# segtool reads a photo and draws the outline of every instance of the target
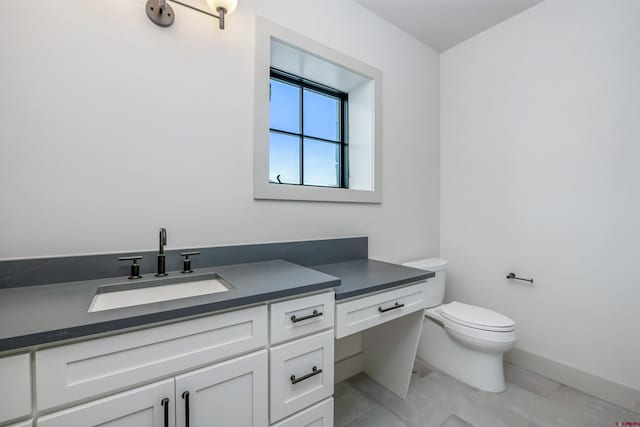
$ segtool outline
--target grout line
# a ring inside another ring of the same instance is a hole
[[[377,405],[385,408],[404,423],[406,424],[405,420],[391,408],[387,407],[383,402],[374,395],[370,393],[366,390],[355,386],[348,378],[346,381],[350,382],[350,385],[364,396],[373,402]],[[361,373],[357,375],[364,375],[376,384],[379,384],[365,373]],[[393,396],[398,399],[400,398],[394,395]]]

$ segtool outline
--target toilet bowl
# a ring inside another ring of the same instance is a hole
[[[488,309],[458,302],[443,304],[447,261],[438,259],[426,259],[407,263],[403,265],[435,272],[437,277],[428,281],[431,286],[429,303],[433,306],[425,311],[425,318],[417,355],[435,368],[471,386],[485,391],[494,392],[504,391],[505,385],[503,366],[503,354],[513,347],[516,340],[515,323],[508,317]]]

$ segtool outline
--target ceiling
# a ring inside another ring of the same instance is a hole
[[[544,0],[356,0],[356,1],[393,24],[401,28],[437,51],[442,52],[471,37],[543,1]]]

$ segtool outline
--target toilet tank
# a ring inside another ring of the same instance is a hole
[[[435,273],[435,277],[428,280],[429,285],[426,297],[428,307],[434,307],[442,304],[444,300],[446,281],[446,273],[447,261],[442,259],[434,258],[428,258],[407,262],[403,264],[405,266],[425,270],[431,271]]]

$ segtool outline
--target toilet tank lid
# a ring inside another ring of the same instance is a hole
[[[436,258],[426,258],[428,259],[423,259],[407,262],[403,264],[404,266],[436,272],[437,271],[441,271],[446,269],[448,262],[447,260]]]

